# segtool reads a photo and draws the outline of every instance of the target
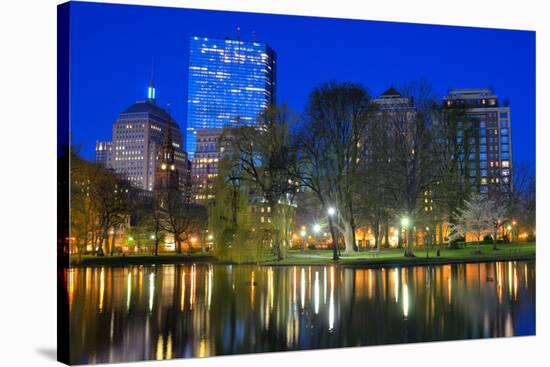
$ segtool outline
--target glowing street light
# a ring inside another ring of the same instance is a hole
[[[305,230],[301,230],[300,232],[300,236],[305,237],[306,237],[307,233]]]
[[[336,209],[332,207],[329,207],[327,210],[327,214],[330,216],[334,216],[336,212]]]
[[[511,225],[508,225],[507,228],[508,231],[511,231],[512,227]]]
[[[153,234],[153,235],[150,236],[150,239],[153,240],[157,237]]]
[[[403,217],[401,221],[401,225],[405,228],[407,228],[409,226],[410,222],[408,217]]]
[[[314,224],[313,226],[313,230],[315,233],[319,233],[321,230],[321,226],[318,224]]]
[[[208,234],[208,240],[211,241],[212,241],[214,237],[212,237],[214,236],[210,234],[209,236]]]
[[[128,239],[128,241],[133,241],[133,237],[131,236],[129,236]]]

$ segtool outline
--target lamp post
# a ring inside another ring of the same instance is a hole
[[[302,226],[302,228],[300,232],[300,236],[302,237],[302,251],[306,250],[305,249],[305,245],[307,233],[305,229],[305,226]]]
[[[426,242],[426,258],[430,257],[429,256],[429,247],[431,238],[430,235],[430,228],[428,225],[426,228],[426,234],[425,238]]]
[[[336,209],[333,207],[328,207],[327,210],[328,219],[329,223],[329,228],[331,232],[332,241],[333,253],[333,260],[338,260],[339,255],[338,253],[338,249],[334,228],[332,221],[336,213]]]

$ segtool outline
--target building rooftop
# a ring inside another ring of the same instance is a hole
[[[159,118],[163,120],[167,121],[171,119],[173,124],[177,124],[173,118],[171,118],[170,114],[165,110],[152,101],[148,100],[146,101],[139,101],[130,106],[121,113],[121,115],[130,114],[146,113],[149,114],[154,115]]]

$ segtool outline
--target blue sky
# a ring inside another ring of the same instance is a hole
[[[162,105],[170,102],[173,115],[184,129],[186,119],[188,40],[191,35],[236,38],[236,27],[240,26],[242,40],[251,40],[253,31],[258,41],[267,43],[277,52],[277,103],[285,102],[298,113],[303,111],[310,91],[324,81],[351,81],[363,84],[375,96],[391,86],[421,80],[428,82],[440,97],[452,88],[491,87],[502,100],[509,100],[511,105],[514,163],[526,163],[534,173],[535,159],[535,32],[504,30],[306,17],[121,5],[72,2],[71,13],[71,113],[73,144],[79,145],[85,157],[93,159],[95,140],[110,140],[112,125],[120,112],[137,100],[144,100],[153,62],[158,103]]]

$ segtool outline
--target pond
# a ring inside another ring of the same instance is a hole
[[[70,314],[71,363],[98,363],[213,356],[218,355],[374,345],[398,343],[531,335],[535,334],[535,261],[519,261],[395,268],[363,269],[329,266],[298,266],[278,267],[196,264],[149,266],[71,268],[65,271]]]

